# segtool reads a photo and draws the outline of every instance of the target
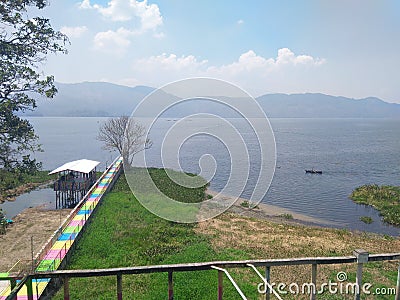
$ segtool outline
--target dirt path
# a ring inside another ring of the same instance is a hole
[[[30,208],[25,210],[14,218],[14,223],[8,227],[5,235],[0,235],[0,272],[6,272],[19,260],[31,260],[31,237],[33,237],[33,251],[35,255],[47,241],[65,218],[70,213],[71,209],[55,210],[47,210],[40,206],[38,207]]]

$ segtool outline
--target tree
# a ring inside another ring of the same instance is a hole
[[[123,158],[124,166],[128,167],[132,166],[134,155],[146,149],[151,148],[152,144],[151,140],[145,137],[146,134],[144,126],[140,124],[132,118],[125,116],[120,116],[122,117],[111,118],[100,125],[99,132],[97,139],[105,143],[104,148],[107,150],[117,150]]]
[[[7,220],[1,208],[0,209],[0,234],[4,234],[6,233],[7,221]]]
[[[34,171],[41,166],[36,161],[31,159],[28,153],[34,151],[40,150],[40,146],[37,141],[38,139],[30,122],[20,117],[22,113],[28,110],[33,110],[36,106],[35,96],[43,96],[47,98],[53,98],[57,91],[53,76],[42,76],[38,70],[39,66],[46,60],[46,56],[50,53],[67,53],[65,46],[68,42],[68,38],[63,34],[54,30],[51,26],[49,20],[41,17],[29,18],[27,12],[27,7],[42,9],[47,6],[47,0],[1,0],[0,5],[0,108],[0,168],[10,171],[17,169],[24,171]]]

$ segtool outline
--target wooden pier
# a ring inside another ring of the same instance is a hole
[[[84,159],[75,161],[69,162],[61,166],[49,173],[49,175],[54,174],[58,174],[58,178],[54,183],[53,188],[56,194],[56,208],[72,208],[76,206],[78,202],[82,199],[96,181],[96,167],[100,162]]]

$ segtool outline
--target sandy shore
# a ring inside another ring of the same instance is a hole
[[[7,228],[5,235],[0,235],[0,272],[8,272],[18,261],[31,260],[32,255],[31,236],[33,239],[33,253],[36,254],[47,241],[68,215],[72,209],[52,210],[47,210],[42,206],[31,208],[26,209],[14,218],[14,223]]]
[[[285,208],[280,207],[261,203],[257,205],[255,209],[250,209],[246,208],[241,205],[243,202],[247,202],[250,200],[242,198],[238,198],[232,207],[228,209],[229,212],[233,212],[244,216],[257,218],[260,219],[265,219],[273,221],[294,224],[300,224],[314,226],[335,226],[335,223],[316,218],[302,214],[297,213]],[[226,195],[222,195],[215,191],[207,189],[206,193],[218,199],[225,200],[232,199],[232,197]],[[284,215],[290,215],[294,218],[289,219],[282,216]]]

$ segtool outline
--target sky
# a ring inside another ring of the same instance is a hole
[[[49,18],[53,27],[69,36],[68,55],[50,55],[43,69],[44,74],[54,74],[56,82],[71,83],[90,81],[103,81],[129,86],[144,85],[158,87],[177,80],[194,77],[211,77],[225,80],[239,86],[252,95],[257,96],[268,93],[322,93],[353,98],[378,97],[388,102],[400,103],[400,0],[345,0],[264,1],[155,0],[140,1],[132,0],[50,0],[50,5],[41,11],[31,10],[30,16],[37,14]]]

